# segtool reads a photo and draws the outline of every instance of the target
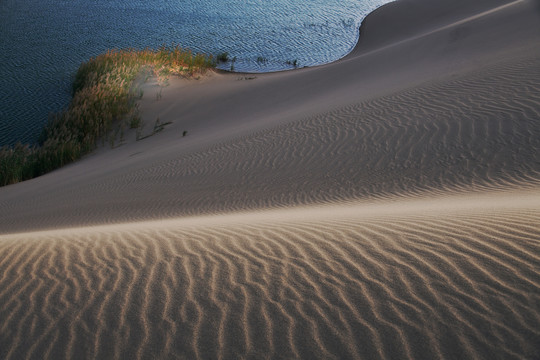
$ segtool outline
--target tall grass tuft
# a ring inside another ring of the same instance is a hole
[[[190,77],[215,67],[216,63],[212,56],[197,54],[177,46],[163,47],[157,50],[145,49],[111,50],[82,64],[77,71],[73,85],[73,97],[67,109],[50,117],[48,123],[40,135],[37,146],[18,144],[12,147],[0,147],[0,186],[2,186],[36,177],[74,161],[95,148],[99,139],[103,139],[120,122],[125,122],[132,127],[140,122],[135,101],[140,97],[134,84],[136,79],[143,70],[150,70],[160,78],[164,79],[171,75],[177,75]]]

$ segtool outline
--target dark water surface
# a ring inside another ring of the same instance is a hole
[[[178,44],[198,52],[215,54],[225,51],[236,58],[235,71],[261,72],[291,69],[295,59],[299,66],[313,66],[337,60],[347,54],[357,42],[359,25],[366,15],[390,0],[148,0],[0,0],[0,146],[17,142],[35,142],[50,113],[60,110],[69,103],[71,80],[80,63],[111,48],[156,48],[162,45]]]

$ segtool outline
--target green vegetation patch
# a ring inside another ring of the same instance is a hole
[[[82,64],[77,71],[73,86],[73,97],[67,109],[51,116],[39,139],[38,144],[34,146],[18,144],[12,147],[0,147],[0,187],[36,177],[60,167],[77,159],[94,149],[99,139],[103,139],[112,131],[114,126],[120,127],[120,133],[123,134],[124,127],[136,127],[140,122],[135,101],[142,95],[136,90],[135,81],[140,74],[150,72],[161,78],[166,78],[170,75],[192,77],[216,66],[214,58],[177,47],[163,47],[157,50],[148,49],[142,50],[111,50]]]

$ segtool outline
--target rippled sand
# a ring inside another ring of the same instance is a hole
[[[522,198],[488,197],[495,210],[479,212],[474,206],[483,199],[464,200],[447,210],[429,210],[439,203],[414,202],[405,207],[386,205],[371,213],[369,206],[295,211],[281,210],[253,215],[223,216],[64,230],[7,236],[0,242],[0,296],[2,321],[0,347],[4,358],[45,357],[54,358],[235,358],[242,356],[249,358],[463,358],[477,356],[488,358],[532,357],[538,355],[540,282],[538,267],[540,260],[540,211],[527,193]]]
[[[102,149],[77,163],[28,182],[0,188],[0,328],[0,358],[88,358],[171,359],[291,358],[320,359],[423,358],[540,359],[540,10],[534,1],[447,1],[401,0],[378,10],[366,19],[358,47],[344,60],[322,67],[277,74],[256,75],[215,73],[198,81],[174,80],[162,90],[149,83],[140,106],[146,121],[172,122],[162,133],[112,149]],[[382,26],[393,20],[395,33]]]

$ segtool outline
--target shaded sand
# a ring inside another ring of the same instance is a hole
[[[141,141],[130,140],[116,149],[103,148],[81,161],[31,181],[0,188],[0,358],[164,358],[321,358],[421,358],[540,359],[540,38],[540,5],[535,1],[400,0],[379,9],[365,19],[358,45],[349,56],[333,64],[290,72],[257,75],[214,73],[195,81],[173,79],[167,88],[148,82],[140,107],[149,133],[158,117],[162,123],[171,122],[162,132]]]

